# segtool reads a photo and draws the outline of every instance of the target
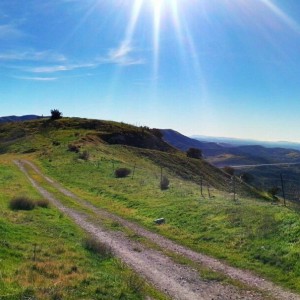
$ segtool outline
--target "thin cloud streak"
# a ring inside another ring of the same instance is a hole
[[[4,25],[0,25],[0,39],[14,39],[24,37],[27,35],[19,29],[18,29],[16,25],[12,24],[2,24]]]
[[[82,64],[64,65],[48,66],[44,66],[29,68],[24,69],[25,71],[33,73],[54,73],[59,72],[72,71],[77,69],[90,68],[94,68],[98,66],[100,64],[94,63],[91,63],[87,64]]]
[[[66,57],[64,55],[48,50],[50,51],[40,51],[29,50],[25,51],[21,51],[17,52],[18,51],[12,51],[1,53],[0,54],[0,61],[44,61],[61,62],[66,61]]]
[[[141,59],[136,59],[131,57],[130,54],[135,50],[133,49],[128,41],[126,41],[121,43],[121,44],[118,48],[110,50],[108,56],[103,62],[115,64],[122,66],[126,66],[143,64],[145,62]]]
[[[93,69],[105,64],[114,64],[122,66],[128,66],[144,64],[144,60],[139,58],[137,59],[130,56],[135,50],[127,43],[125,44],[121,44],[120,47],[114,49],[110,49],[106,57],[101,57],[97,59],[90,63],[74,64],[63,64],[46,66],[30,67],[22,68],[22,70],[27,72],[34,73],[51,73],[72,71],[80,69]],[[1,53],[0,55],[0,61],[1,59]]]
[[[54,81],[58,79],[59,78],[53,77],[22,77],[16,76],[12,78],[14,78],[20,80],[38,81]]]

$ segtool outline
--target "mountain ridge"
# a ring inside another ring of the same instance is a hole
[[[39,119],[44,117],[42,116],[41,116],[30,114],[31,115],[27,115],[17,116],[16,115],[6,116],[0,117],[0,123],[15,122],[27,121]]]

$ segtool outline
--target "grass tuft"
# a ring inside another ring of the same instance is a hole
[[[145,280],[134,273],[132,273],[127,279],[127,287],[135,293],[138,294],[142,294],[145,288]]]
[[[167,190],[169,187],[169,183],[170,183],[168,178],[165,176],[163,176],[161,181],[160,184],[160,189],[163,190]]]
[[[115,170],[115,177],[118,178],[123,178],[128,176],[131,172],[131,170],[127,168],[119,168]]]
[[[35,205],[34,201],[26,197],[22,196],[21,197],[17,197],[12,199],[9,204],[10,209],[15,210],[33,210],[35,206]]]
[[[111,247],[108,246],[104,243],[99,241],[95,238],[91,236],[87,237],[83,240],[83,247],[89,251],[94,253],[98,255],[102,258],[104,259],[108,259],[112,257],[113,256]]]
[[[36,202],[36,206],[44,208],[49,208],[49,201],[46,199],[42,199],[37,201]]]

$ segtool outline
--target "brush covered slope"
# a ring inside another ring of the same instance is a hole
[[[135,159],[142,158],[148,160],[159,169],[163,168],[184,180],[192,181],[199,184],[202,181],[214,188],[224,191],[231,192],[232,188],[231,176],[227,174],[203,160],[187,158],[185,153],[174,148],[163,140],[160,130],[133,126],[128,124],[115,122],[75,118],[65,118],[60,120],[52,121],[47,119],[24,122],[19,122],[4,124],[0,124],[0,153],[21,153],[23,154],[34,153],[39,156],[50,156],[54,150],[74,152],[79,153],[85,151],[99,149],[105,145],[115,145],[115,147],[108,147],[108,149],[118,148],[117,145],[123,145],[118,149],[127,149],[130,153],[133,163]],[[240,193],[247,196],[251,195],[256,197],[260,195],[253,188],[237,180],[235,189]]]
[[[250,269],[300,293],[300,224],[298,212],[276,205],[271,205],[271,201],[264,199],[252,188],[237,181],[233,183],[228,175],[203,160],[187,158],[185,154],[173,148],[161,140],[159,133],[144,127],[140,128],[121,123],[73,118],[56,120],[57,121],[39,120],[21,123],[0,124],[1,157],[7,158],[11,157],[24,158],[34,161],[45,173],[97,207],[106,209],[125,218],[135,221],[150,229],[168,237],[197,251],[203,252],[225,260],[235,266]],[[132,172],[125,178],[116,178],[115,171],[120,168],[127,168]],[[161,217],[165,218],[166,224],[157,227],[152,221]],[[160,189],[160,180],[165,177],[170,181],[166,189]],[[234,187],[237,192],[235,201],[232,192]]]

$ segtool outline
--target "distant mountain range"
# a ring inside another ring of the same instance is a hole
[[[33,115],[16,116],[12,115],[14,116],[8,116],[0,117],[0,123],[12,122],[23,121],[33,120],[42,118],[41,116]]]
[[[199,135],[195,135],[190,138],[195,139],[200,141],[213,142],[219,144],[226,147],[249,145],[260,145],[269,148],[279,148],[277,147],[291,149],[300,150],[300,143],[284,141],[261,141],[249,139],[228,138],[226,137],[215,137]]]
[[[204,156],[208,161],[216,166],[221,167],[229,165],[247,165],[251,164],[255,165],[260,164],[289,163],[300,162],[300,151],[293,149],[281,147],[276,147],[272,148],[257,144],[252,141],[253,144],[247,144],[246,140],[214,138],[205,141],[197,139],[190,138],[170,129],[161,130],[165,141],[177,148],[184,151],[192,147],[198,148],[202,150]]]
[[[299,169],[300,163],[300,151],[291,148],[297,144],[281,142],[275,143],[262,143],[264,146],[256,144],[252,141],[247,145],[249,141],[234,139],[218,138],[200,137],[201,140],[189,138],[173,130],[168,129],[166,130],[161,130],[164,140],[173,146],[185,152],[188,148],[193,147],[201,149],[205,160],[218,167],[231,166],[237,167],[235,173],[238,176],[245,174],[252,175],[251,184],[263,190],[267,190],[273,187],[281,188],[280,178],[283,176],[286,185],[296,185],[300,184],[300,173]],[[283,145],[291,146],[290,148],[280,147],[276,147],[270,148],[271,144],[285,146]],[[294,187],[289,187],[290,191]]]

